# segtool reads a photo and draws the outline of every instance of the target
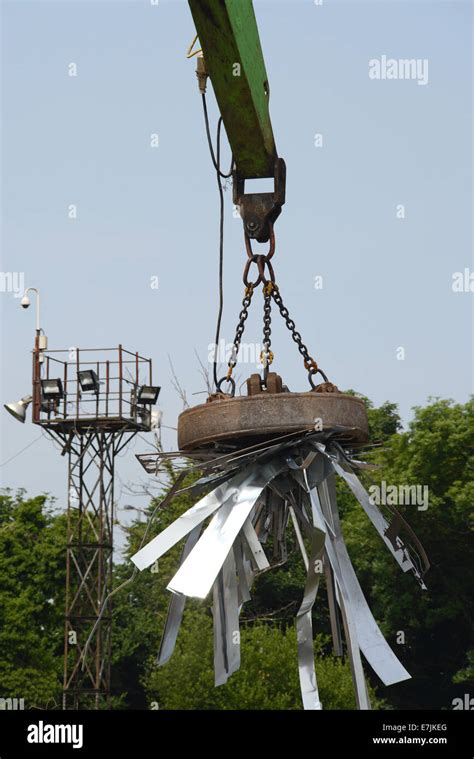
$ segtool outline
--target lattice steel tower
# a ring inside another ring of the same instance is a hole
[[[110,674],[112,618],[110,606],[97,623],[104,600],[112,589],[114,502],[114,459],[139,431],[149,431],[154,427],[152,406],[156,401],[160,389],[152,384],[152,361],[119,347],[113,349],[54,351],[41,350],[37,339],[33,357],[33,422],[46,430],[61,446],[61,453],[68,456],[67,550],[66,563],[66,598],[65,605],[63,709],[91,709],[108,708],[110,700]],[[98,627],[84,656],[85,643],[96,622]]]

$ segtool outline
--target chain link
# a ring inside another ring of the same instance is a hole
[[[310,355],[308,349],[302,340],[301,334],[296,330],[296,326],[294,322],[291,318],[288,310],[284,305],[278,286],[273,284],[271,295],[279,309],[281,315],[285,321],[286,325],[290,332],[294,341],[297,345],[299,351],[303,358],[305,367],[308,372],[308,378],[310,383],[313,388],[315,387],[312,377],[319,372],[327,383],[328,379],[324,373],[318,366],[316,362]]]
[[[270,247],[267,255],[253,254],[249,237],[245,236],[247,259],[243,277],[245,288],[245,293],[242,303],[242,308],[240,312],[227,373],[216,385],[217,392],[221,392],[221,388],[223,381],[229,383],[231,387],[231,396],[235,395],[235,383],[232,374],[236,364],[241,341],[244,331],[250,305],[255,288],[258,284],[263,283],[264,308],[263,325],[263,349],[260,355],[260,359],[263,366],[263,384],[266,385],[270,365],[273,361],[274,355],[271,349],[271,302],[272,298],[277,306],[303,359],[305,368],[308,372],[308,379],[312,389],[316,387],[313,380],[314,375],[319,373],[327,383],[328,378],[310,355],[308,349],[302,340],[301,334],[296,330],[296,326],[283,302],[279,289],[275,282],[274,272],[270,260],[274,256],[275,244],[273,229],[271,226]],[[249,269],[252,263],[256,263],[258,270],[258,276],[255,282],[248,282]],[[269,278],[265,277],[265,266],[268,270]]]
[[[253,284],[246,287],[244,298],[242,302],[242,308],[239,314],[239,319],[236,330],[231,357],[228,363],[231,373],[237,362],[237,357],[240,346],[241,339],[245,328],[245,323],[248,317],[248,310],[250,306],[254,290]]]
[[[248,317],[248,310],[250,306],[255,286],[251,283],[246,287],[238,322],[236,329],[233,345],[230,358],[228,362],[228,370],[226,376],[217,382],[216,390],[220,393],[222,384],[225,381],[231,384],[231,395],[235,395],[235,382],[232,376],[233,370],[237,363],[237,359],[241,341],[245,327],[245,323]]]
[[[271,261],[275,251],[275,238],[273,229],[273,225],[270,225],[270,246],[267,254],[254,254],[252,249],[250,237],[245,233],[245,241],[247,256],[247,261],[244,269],[243,280],[245,285],[248,286],[251,284],[255,287],[262,283],[266,285],[269,281],[274,282],[275,278],[274,272]],[[247,280],[252,262],[257,265],[258,273],[257,279],[252,284]],[[268,270],[268,279],[265,273],[265,266]]]
[[[263,286],[264,302],[263,333],[263,350],[261,351],[260,358],[264,368],[263,373],[263,382],[266,387],[269,370],[269,367],[273,361],[274,355],[271,349],[271,295],[274,284],[272,282],[268,282]]]

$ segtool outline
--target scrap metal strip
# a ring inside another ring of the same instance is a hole
[[[309,561],[303,539],[301,531],[295,512],[294,508],[291,504],[289,507],[289,511],[294,529],[298,545],[302,556],[306,571],[308,571],[309,565]]]
[[[244,523],[242,530],[242,536],[249,550],[254,563],[254,565],[257,571],[263,571],[270,568],[270,564],[266,556],[257,534],[253,526],[251,516],[249,516]]]
[[[253,574],[250,563],[244,555],[244,546],[241,536],[238,537],[233,546],[234,557],[238,578],[238,595],[240,608],[246,602],[251,600],[250,589],[253,578]]]
[[[232,550],[226,558],[217,578],[213,585],[214,647],[215,686],[226,684],[228,678],[240,668],[240,643],[238,590],[235,559]]]
[[[233,505],[240,489],[247,487],[252,488],[254,482],[258,489],[259,473],[255,471],[255,467],[251,465],[243,470],[229,481],[222,484],[205,496],[130,558],[141,571],[152,564],[184,537],[195,527],[223,506]],[[261,492],[266,481],[260,488]]]
[[[335,495],[335,488],[332,475],[329,483],[323,483],[318,489],[319,496],[323,514],[331,513],[334,532],[333,544],[344,583],[349,595],[351,607],[360,647],[370,665],[386,686],[409,679],[410,675],[398,659],[387,642],[379,628],[368,605],[351,562],[344,540]]]
[[[343,653],[342,646],[342,642],[341,627],[338,613],[336,585],[334,576],[334,572],[332,568],[326,550],[324,556],[324,568],[330,620],[331,632],[333,643],[333,651],[336,656],[342,657]]]
[[[321,710],[322,706],[320,701],[315,668],[312,619],[312,611],[316,598],[321,574],[318,563],[322,561],[325,539],[325,531],[313,526],[310,557],[308,562],[307,575],[303,600],[296,616],[296,622],[298,653],[298,662],[300,685],[304,710]]]
[[[360,647],[368,662],[383,682],[388,685],[411,678],[409,674],[398,659],[383,636],[372,614],[356,576],[344,541],[337,507],[334,474],[326,478],[317,488],[310,490],[310,499],[313,512],[321,513],[328,527],[330,526],[329,534],[338,566],[334,566],[328,549],[328,557],[338,580],[343,581],[344,586],[347,590],[351,606],[351,615],[354,621]],[[338,596],[339,606],[342,600]]]
[[[360,653],[357,629],[352,610],[349,592],[346,586],[335,548],[333,535],[328,531],[326,543],[326,550],[337,581],[339,592],[338,597],[343,619],[347,647],[358,709],[367,710],[371,708],[368,696]],[[311,489],[309,495],[313,511],[321,521],[325,521],[319,500],[315,496],[315,490]]]
[[[158,666],[164,665],[170,658],[174,651],[182,620],[186,601],[186,596],[172,595],[168,608],[167,617],[157,659]],[[180,560],[180,565],[182,564],[196,544],[200,536],[202,529],[202,525],[198,525],[190,533],[184,546]]]
[[[284,469],[285,461],[276,459],[263,466],[253,465],[245,470],[245,477],[236,486],[237,477],[233,478],[230,482],[219,487],[221,504],[196,546],[167,586],[173,592],[204,599],[208,594],[236,538],[250,514],[259,496],[268,483]]]
[[[388,548],[390,552],[404,572],[412,571],[415,575],[423,588],[425,588],[421,575],[411,559],[407,549],[399,536],[395,547],[386,535],[389,525],[381,512],[371,501],[367,492],[356,475],[345,462],[341,464],[337,459],[329,455],[324,445],[315,442],[316,447],[329,458],[335,470],[346,482]]]

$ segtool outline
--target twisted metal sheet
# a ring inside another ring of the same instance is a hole
[[[285,439],[281,442],[203,462],[204,475],[190,490],[197,493],[205,487],[217,486],[133,556],[132,561],[142,571],[187,535],[178,570],[167,586],[172,595],[158,658],[159,665],[165,664],[173,653],[187,597],[212,598],[214,629],[214,653],[215,685],[223,685],[240,666],[239,614],[244,603],[250,600],[253,581],[256,575],[286,561],[286,531],[289,523],[293,525],[306,569],[306,580],[302,601],[296,615],[298,668],[303,705],[306,710],[321,710],[314,659],[312,613],[317,596],[321,575],[325,575],[334,648],[335,654],[342,655],[342,623],[358,709],[371,709],[360,652],[386,686],[411,677],[384,638],[370,610],[355,573],[344,541],[336,499],[335,479],[337,474],[346,482],[402,570],[412,572],[424,589],[421,571],[398,532],[392,528],[378,508],[372,503],[352,467],[369,467],[365,462],[352,461],[337,443],[317,433]],[[264,547],[270,534],[273,538],[273,556],[267,556]],[[305,535],[310,544],[309,555],[305,546]]]

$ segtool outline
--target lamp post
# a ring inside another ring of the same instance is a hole
[[[31,401],[33,404],[33,421],[39,417],[41,398],[41,365],[43,361],[43,351],[47,349],[47,338],[41,327],[40,320],[40,294],[38,289],[34,287],[28,287],[24,291],[20,304],[26,310],[31,304],[29,293],[34,291],[36,298],[35,339],[33,355],[32,395],[26,395],[16,403],[4,404],[5,409],[19,421],[24,423],[26,416],[26,410]]]
[[[36,295],[36,333],[39,334],[41,330],[40,321],[40,294],[38,289],[34,287],[29,287],[24,290],[24,293],[20,303],[23,308],[27,309],[31,304],[30,299],[28,295],[29,292],[34,292]]]
[[[20,303],[23,308],[28,308],[31,304],[29,293],[34,292],[36,297],[36,320],[35,341],[33,355],[33,369],[32,384],[33,388],[32,393],[33,397],[32,414],[33,421],[39,419],[41,403],[41,365],[43,361],[43,351],[47,349],[47,338],[44,332],[41,328],[40,319],[40,293],[38,289],[34,287],[26,287]]]

